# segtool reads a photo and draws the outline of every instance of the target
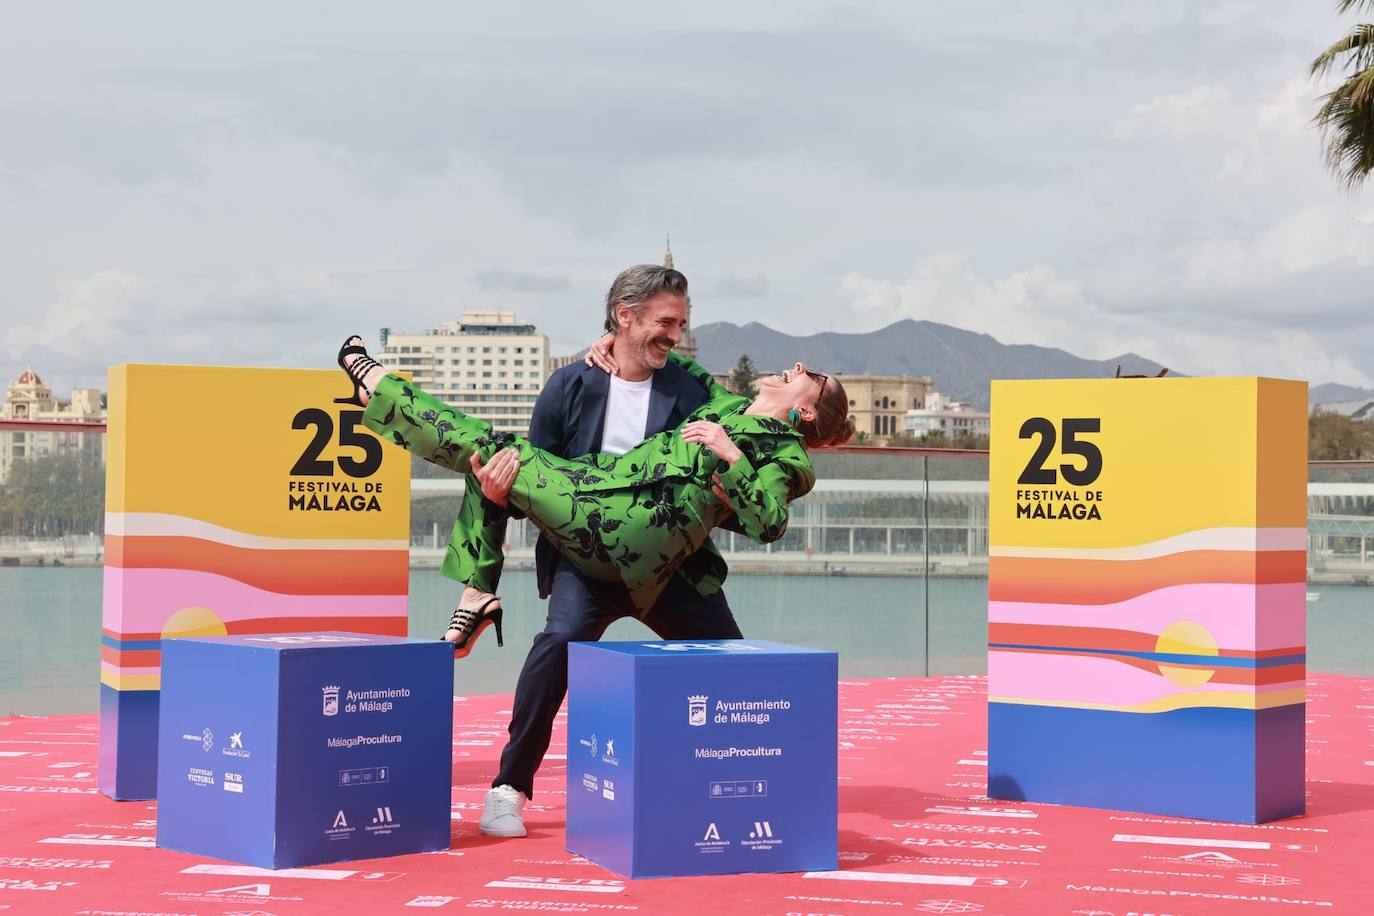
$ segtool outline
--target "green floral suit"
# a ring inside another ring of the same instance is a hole
[[[393,374],[379,384],[364,413],[364,423],[384,438],[452,471],[465,472],[474,451],[485,461],[506,445],[519,449],[520,467],[509,497],[510,506],[526,515],[583,574],[602,581],[624,582],[638,611],[645,613],[678,570],[697,591],[706,596],[719,590],[728,569],[713,546],[699,552],[712,529],[734,513],[743,532],[762,543],[777,540],[786,530],[789,502],[811,491],[816,477],[798,432],[778,419],[743,413],[750,402],[721,387],[699,365],[674,353],[671,357],[707,388],[710,398],[687,419],[718,422],[744,454],[731,467],[704,446],[684,441],[675,430],[656,434],[622,456],[599,454],[565,460],[448,406]],[[501,519],[469,478],[444,573],[486,591],[495,591],[500,568]],[[723,505],[712,490],[712,473],[718,474],[730,507]]]

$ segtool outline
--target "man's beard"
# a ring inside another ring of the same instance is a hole
[[[656,370],[665,367],[667,360],[667,353],[658,349],[657,345],[661,344],[669,350],[673,347],[672,341],[665,338],[645,337],[638,342],[637,351],[645,367]]]

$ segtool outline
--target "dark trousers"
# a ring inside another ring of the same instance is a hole
[[[599,640],[610,623],[635,613],[624,585],[599,582],[582,577],[565,558],[560,557],[554,570],[545,629],[536,635],[516,686],[508,743],[502,753],[500,770],[492,785],[511,785],[531,798],[534,776],[548,748],[555,719],[567,691],[568,642]],[[743,637],[722,590],[709,598],[702,597],[679,576],[674,578],[642,621],[663,640],[737,639]]]

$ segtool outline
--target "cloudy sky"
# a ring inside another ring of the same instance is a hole
[[[103,384],[105,367],[125,360],[327,367],[346,332],[426,328],[473,307],[507,307],[539,325],[560,353],[585,345],[600,326],[601,296],[620,267],[661,258],[665,233],[693,286],[694,322],[756,320],[791,333],[875,329],[904,317],[929,319],[1100,359],[1131,350],[1192,374],[1264,374],[1374,386],[1374,188],[1350,195],[1321,169],[1306,63],[1355,21],[1336,17],[1334,0],[1165,0],[1126,4],[1055,0],[1033,3],[691,2],[653,10],[640,3],[42,4],[0,1],[0,374],[11,379],[29,363],[58,388]]]

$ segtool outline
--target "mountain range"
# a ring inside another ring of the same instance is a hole
[[[1332,383],[1327,383],[1310,388],[1309,399],[1310,404],[1326,404],[1365,401],[1374,401],[1374,389],[1367,389]]]
[[[1100,360],[1082,358],[1061,349],[1002,343],[990,336],[935,322],[906,319],[870,333],[820,333],[803,337],[788,335],[753,321],[742,326],[727,322],[708,323],[694,328],[699,361],[711,371],[721,373],[734,368],[742,354],[747,354],[758,371],[774,371],[800,360],[819,370],[838,373],[930,376],[938,392],[987,409],[992,378],[1100,378],[1113,376],[1119,364],[1123,374],[1157,375],[1162,365],[1133,353]]]

